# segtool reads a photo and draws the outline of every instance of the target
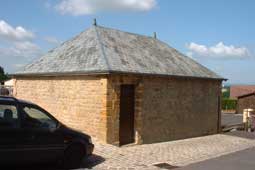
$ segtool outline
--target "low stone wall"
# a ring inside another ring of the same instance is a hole
[[[65,124],[69,126],[80,130],[102,141],[106,142],[106,96],[107,80],[105,77],[87,76],[59,76],[57,77],[25,77],[16,79],[15,84],[14,95],[18,98],[28,100],[33,102],[39,105],[44,108],[52,114],[58,119]]]

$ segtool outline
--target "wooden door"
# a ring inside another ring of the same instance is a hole
[[[134,143],[134,119],[135,101],[135,89],[134,85],[121,85],[120,98],[120,114],[119,137],[120,145],[128,144],[130,143]]]

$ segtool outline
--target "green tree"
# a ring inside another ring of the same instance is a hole
[[[0,66],[0,82],[3,82],[8,79],[8,77],[6,73],[4,72],[4,68]]]
[[[226,99],[230,97],[230,87],[228,86],[224,88],[224,91],[222,91],[222,95],[223,99]]]
[[[227,110],[235,110],[237,105],[237,101],[238,100],[234,99],[223,98],[222,103],[222,109]]]

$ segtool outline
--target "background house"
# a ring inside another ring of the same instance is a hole
[[[4,80],[4,85],[9,87],[13,87],[14,83],[14,79],[10,79],[5,81]]]
[[[231,86],[230,87],[230,98],[232,99],[236,99],[240,96],[251,93],[255,91],[255,85],[233,85]]]
[[[13,93],[13,89],[14,79],[10,79],[8,80],[7,80],[1,83],[0,86],[0,95],[12,95]]]
[[[251,92],[253,93],[249,93],[238,97],[237,103],[237,107],[236,112],[242,114],[244,109],[249,109],[247,108],[254,109],[255,109],[255,92]]]
[[[33,62],[14,75],[15,80],[14,93],[16,97],[32,101],[45,108],[63,122],[68,125],[86,132],[101,141],[117,145],[132,143],[138,144],[172,140],[217,133],[220,129],[221,93],[221,85],[223,78],[172,48],[158,39],[103,27],[95,25]]]

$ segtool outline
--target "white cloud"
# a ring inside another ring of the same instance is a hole
[[[222,42],[220,42],[213,46],[209,46],[197,44],[193,42],[191,42],[191,43],[187,45],[187,47],[189,50],[188,55],[193,57],[194,56],[201,57],[205,57],[219,59],[241,59],[245,58],[250,57],[250,53],[247,47],[236,47],[232,45],[226,45]]]
[[[27,64],[15,64],[11,65],[18,69],[20,69],[26,65]]]
[[[56,45],[58,45],[62,42],[56,38],[54,37],[48,36],[44,38],[44,40],[51,44]]]
[[[7,22],[3,20],[0,20],[0,63],[8,72],[12,72],[22,65],[26,64],[36,57],[42,54],[42,51],[40,47],[32,42],[32,41],[36,36],[34,33],[28,30],[21,26],[17,26],[17,27],[12,26]]]
[[[23,40],[30,39],[34,38],[35,36],[31,31],[27,30],[24,28],[20,26],[18,26],[15,28],[13,27],[3,20],[0,20],[0,38],[1,38],[13,41]]]
[[[0,47],[0,61],[1,61],[0,65],[4,67],[8,72],[13,72],[30,62],[36,57],[40,56],[43,53],[40,47],[28,41],[23,41],[25,42],[16,42],[11,45],[12,46],[4,47]]]
[[[28,41],[24,41],[26,42],[19,42],[15,43],[15,44],[14,48],[13,48],[16,54],[17,55],[22,56],[29,57],[33,56],[32,57],[41,53],[41,50],[39,46],[35,44]]]
[[[147,11],[153,9],[156,5],[156,0],[61,0],[61,2],[60,3],[56,5],[56,9],[62,14],[70,14],[76,16],[81,15],[85,15],[94,14],[98,12],[107,11]]]
[[[23,41],[25,42],[15,42],[13,46],[9,47],[0,48],[0,58],[4,57],[15,57],[13,56],[29,58],[41,54],[41,50],[39,46],[28,41]]]

